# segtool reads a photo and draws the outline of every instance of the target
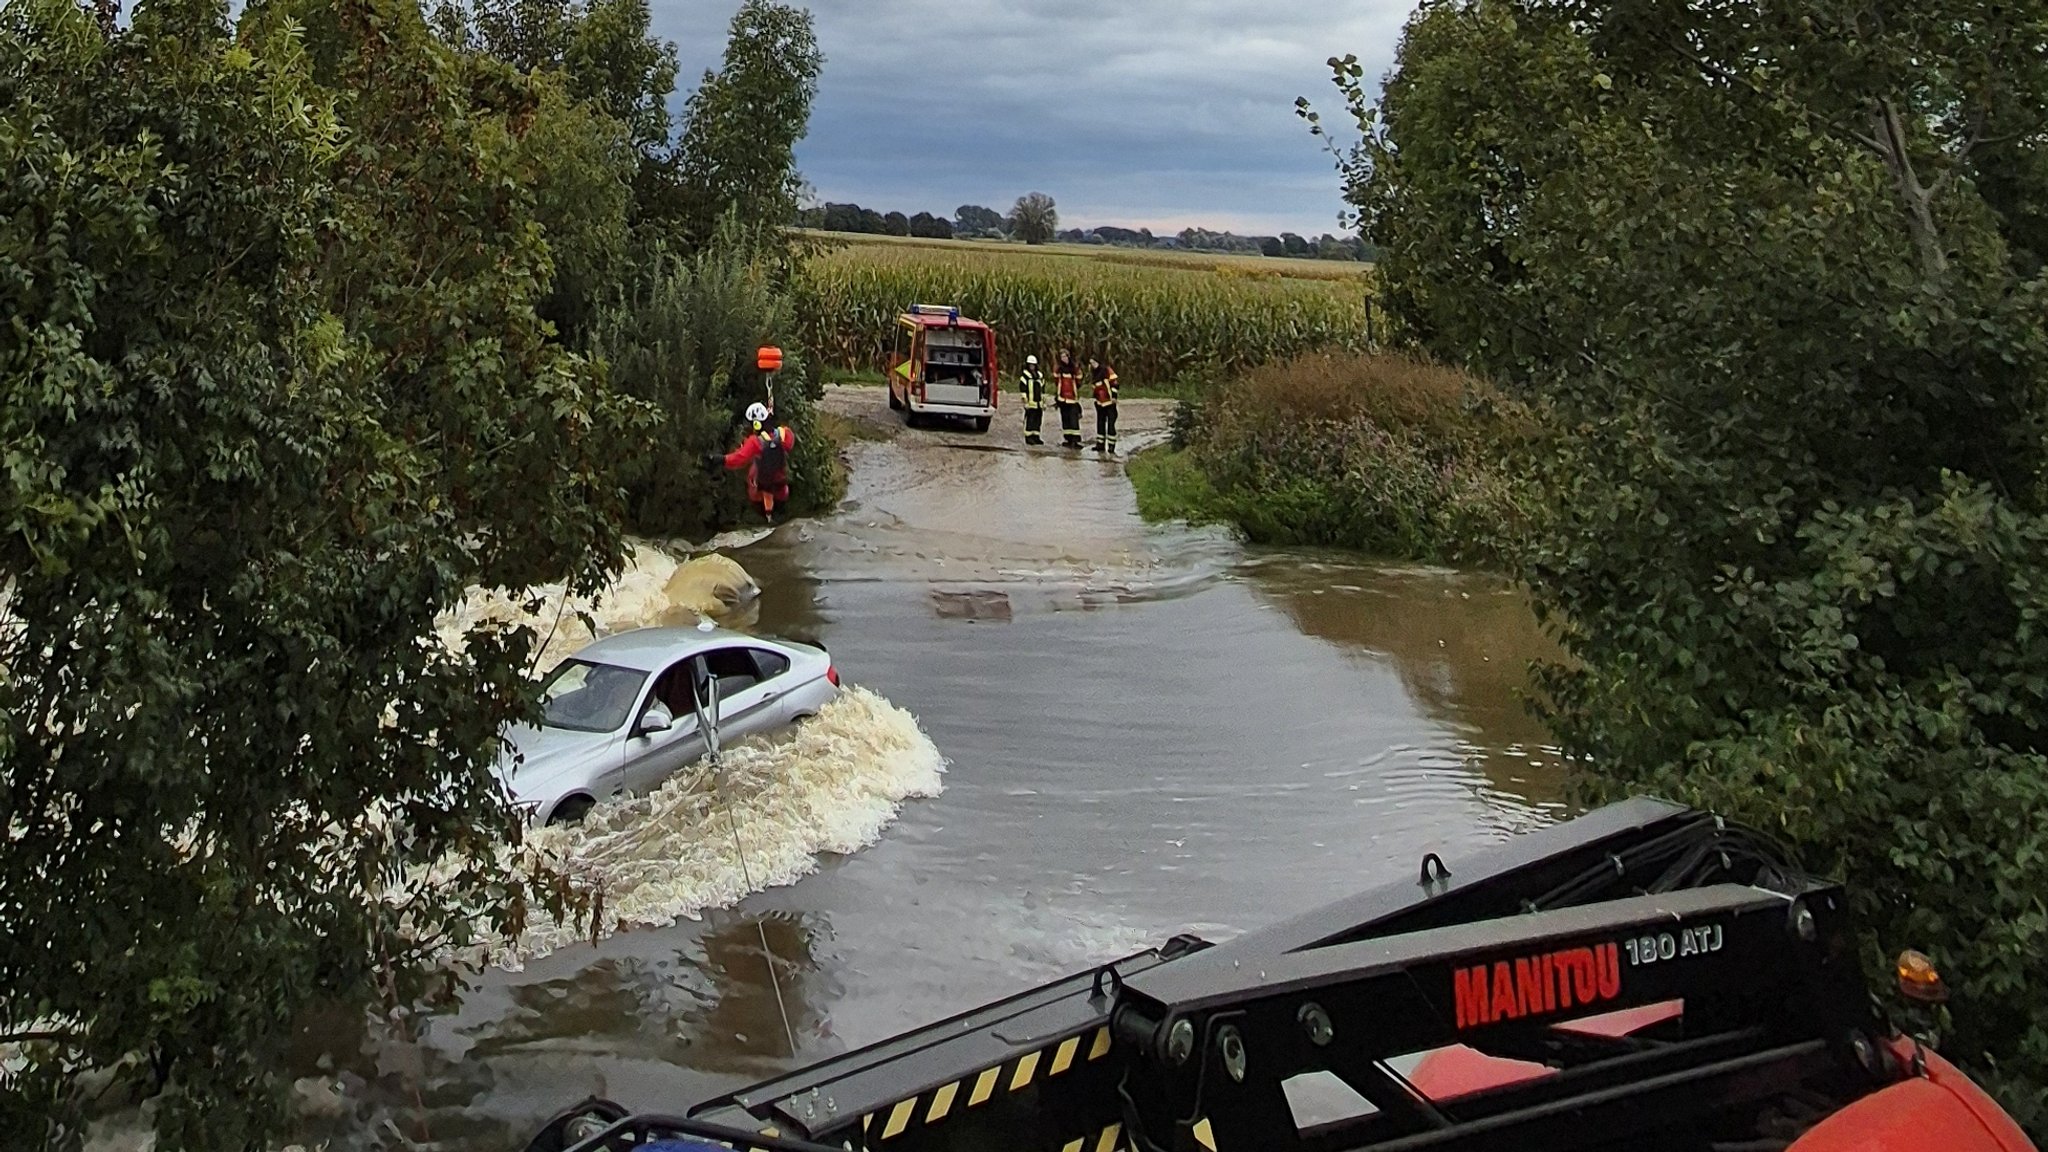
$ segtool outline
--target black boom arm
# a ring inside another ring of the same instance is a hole
[[[1384,886],[1214,947],[1191,936],[694,1107],[683,1118],[597,1113],[604,1130],[571,1145],[564,1115],[528,1151],[620,1152],[665,1134],[779,1152],[1003,1152],[1234,1152],[1440,1149],[1585,1149],[1632,1146],[1656,1132],[1752,1119],[1759,1106],[1803,1087],[1854,1095],[1900,1075],[1876,1040],[1885,1033],[1864,992],[1842,891],[1788,869],[1782,853],[1752,833],[1662,801],[1634,799],[1445,864],[1429,857],[1418,880]],[[1410,1083],[1419,1059],[1454,1046],[1523,1064],[1498,1086],[1434,1099]],[[1352,1106],[1336,1117],[1299,1116],[1289,1083],[1321,1077],[1348,1088]]]

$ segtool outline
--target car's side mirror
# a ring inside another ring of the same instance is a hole
[[[643,715],[635,731],[636,736],[650,735],[669,731],[674,725],[673,717],[664,704],[657,702],[650,705]]]

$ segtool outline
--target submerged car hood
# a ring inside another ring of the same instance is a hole
[[[541,790],[555,776],[568,769],[584,764],[619,739],[617,733],[599,733],[559,728],[516,725],[507,729],[506,736],[514,747],[501,753],[495,770],[516,798],[523,798]]]

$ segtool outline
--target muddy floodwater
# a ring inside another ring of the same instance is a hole
[[[820,857],[810,876],[668,927],[631,931],[480,976],[456,1005],[399,1030],[319,1027],[303,1036],[314,1136],[338,1147],[517,1151],[545,1116],[591,1092],[639,1109],[679,1110],[696,1100],[1191,931],[1218,939],[1407,874],[1425,851],[1460,852],[1560,817],[1559,772],[1545,734],[1518,701],[1528,660],[1549,652],[1522,599],[1496,579],[1327,554],[1245,548],[1224,532],[1143,524],[1119,462],[1022,447],[1009,411],[990,434],[889,428],[851,447],[850,495],[840,512],[728,550],[763,590],[735,624],[827,645],[844,677],[910,714],[946,763],[937,795],[910,797],[869,847]],[[756,924],[774,951],[800,1051],[789,1055]],[[1126,444],[1158,437],[1160,405],[1126,404]],[[881,415],[879,391],[840,389],[827,403],[866,420]]]

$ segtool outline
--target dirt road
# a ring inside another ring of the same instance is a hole
[[[936,424],[918,429],[919,436],[935,446],[990,446],[1035,453],[1061,454],[1069,451],[1059,447],[1058,411],[1047,409],[1044,433],[1049,446],[1028,449],[1024,444],[1022,408],[1015,394],[1004,394],[992,427],[985,433],[975,434],[964,422]],[[827,385],[822,403],[824,410],[856,422],[860,434],[893,439],[906,429],[903,413],[890,410],[883,385]],[[1164,436],[1175,401],[1155,399],[1123,399],[1119,405],[1119,449],[1125,456]],[[1094,416],[1091,404],[1084,403],[1082,426],[1085,454],[1093,456]]]

